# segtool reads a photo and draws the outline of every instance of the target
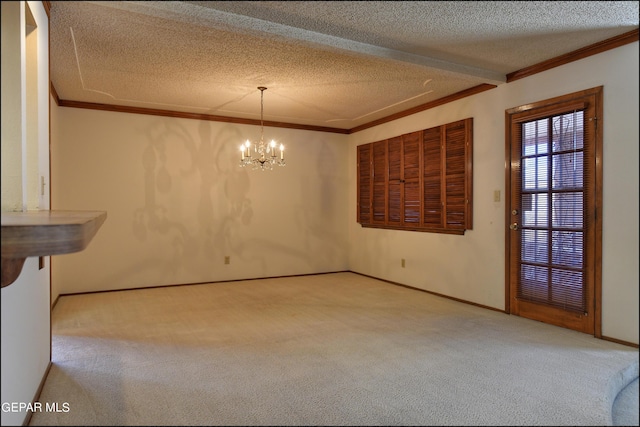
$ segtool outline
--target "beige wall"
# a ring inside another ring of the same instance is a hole
[[[48,19],[41,1],[23,2],[2,2],[2,211],[14,211],[48,209],[48,197],[41,197],[39,193],[39,177],[44,176],[48,185],[48,140],[49,128]],[[31,257],[26,260],[18,280],[1,289],[1,323],[2,327],[1,382],[2,402],[28,403],[33,401],[50,361],[50,315],[49,258],[45,258],[44,268],[39,269],[38,258]],[[26,411],[3,411],[1,415],[1,425],[22,425],[27,415]]]
[[[638,46],[637,42],[498,87],[492,90],[360,132],[350,137],[349,268],[354,271],[397,282],[499,309],[505,307],[505,177],[505,109],[603,85],[604,89],[604,177],[602,319],[603,336],[638,344],[639,311],[638,234]],[[356,146],[365,143],[466,118],[474,117],[473,187],[474,215],[473,229],[462,236],[362,228],[355,222],[356,178]],[[501,190],[501,202],[493,202],[494,190]],[[400,258],[406,258],[406,268],[401,267]]]
[[[2,55],[1,68],[2,82],[1,87],[2,107],[1,111],[2,119],[2,124],[0,128],[2,141],[1,150],[1,207],[3,211],[18,211],[23,209],[23,170],[22,157],[23,153],[22,144],[24,130],[22,122],[24,100],[22,94],[21,74],[23,70],[23,47],[21,35],[25,25],[20,20],[21,7],[19,2],[2,2],[1,49]]]
[[[239,168],[240,144],[248,138],[259,138],[260,128],[256,126],[56,107],[52,139],[52,205],[54,209],[107,210],[107,219],[86,250],[52,259],[52,277],[55,293],[67,293],[327,272],[347,270],[348,148],[347,135],[265,127],[265,137],[285,144],[287,166],[264,172]],[[224,265],[224,256],[230,256],[230,264]]]

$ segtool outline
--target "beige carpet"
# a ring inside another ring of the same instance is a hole
[[[67,406],[68,412],[36,412],[29,425],[569,425],[612,425],[611,408],[618,391],[638,377],[638,349],[599,340],[591,336],[427,294],[352,273],[332,274],[102,293],[60,297],[53,313],[53,364],[39,400]]]

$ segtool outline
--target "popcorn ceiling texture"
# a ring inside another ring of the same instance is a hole
[[[638,28],[638,2],[534,2],[503,1],[473,2],[328,2],[288,1],[110,2],[52,2],[51,25],[51,78],[60,99],[255,119],[259,118],[260,94],[256,87],[265,85],[265,120],[349,129],[482,84],[502,85],[507,74]]]

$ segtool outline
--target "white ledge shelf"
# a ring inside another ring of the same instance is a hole
[[[1,256],[2,260],[1,277],[1,287],[8,286],[16,280],[20,273],[26,258],[34,256],[47,256],[77,252],[85,249],[106,219],[107,213],[103,211],[69,211],[43,210],[41,211],[1,212]]]

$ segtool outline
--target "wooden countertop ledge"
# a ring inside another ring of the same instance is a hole
[[[7,286],[15,281],[19,275],[26,258],[33,256],[47,256],[77,252],[85,249],[106,219],[107,213],[103,211],[66,211],[43,210],[39,211],[9,212],[1,212],[1,248],[2,268],[1,287]]]

